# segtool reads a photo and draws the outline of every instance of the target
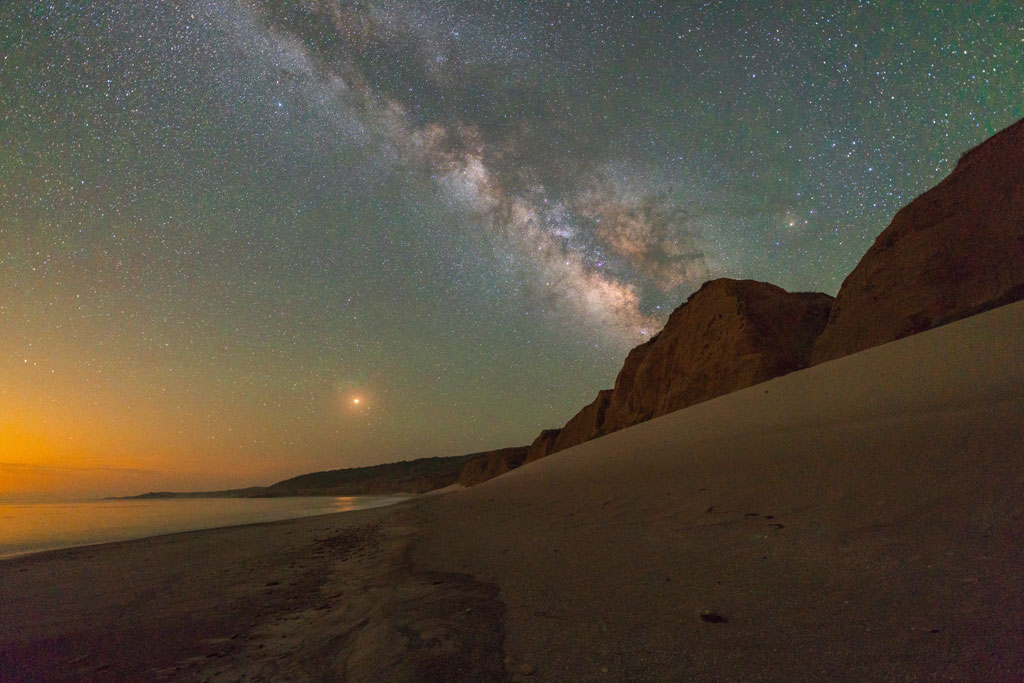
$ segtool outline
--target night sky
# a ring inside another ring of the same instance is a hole
[[[1024,10],[1019,3],[803,2],[779,9],[760,2],[500,2],[441,0],[213,0],[61,2],[16,0],[0,7],[0,496],[85,495],[264,484],[307,471],[527,444],[543,428],[559,425],[613,380],[627,350],[658,330],[669,313],[706,279],[725,276],[769,280],[788,289],[832,292],[899,208],[949,173],[960,154],[1024,115]]]

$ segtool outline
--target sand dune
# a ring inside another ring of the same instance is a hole
[[[523,664],[541,680],[890,680],[897,679],[1020,680],[1024,673],[1024,306],[1020,303],[755,386],[574,447],[468,490],[434,500],[420,509],[426,518],[414,562],[421,567],[467,573],[498,586],[506,608],[506,647],[513,674]],[[721,615],[726,622],[704,621],[702,611]]]
[[[565,450],[472,488],[428,496],[391,508],[277,523],[198,532],[42,554],[0,562],[0,680],[544,680],[1022,680],[1024,670],[1024,303],[1018,303],[709,401]]]

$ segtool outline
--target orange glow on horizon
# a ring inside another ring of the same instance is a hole
[[[254,451],[228,445],[224,447],[202,432],[177,434],[165,425],[140,419],[124,410],[112,417],[104,411],[75,406],[61,410],[43,411],[0,401],[0,500],[42,500],[73,499],[134,494],[154,490],[193,490],[230,488],[269,483],[291,475],[291,467],[272,467]],[[209,457],[224,454],[223,462]]]
[[[20,410],[17,418],[0,420],[0,499],[26,497],[87,497],[117,490],[122,481],[126,486],[140,484],[154,473],[134,459],[117,452],[102,440],[100,433],[70,419],[60,423]]]

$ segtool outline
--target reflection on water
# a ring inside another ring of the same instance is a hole
[[[0,558],[38,551],[152,536],[176,532],[296,518],[385,506],[404,500],[404,496],[355,496],[351,497],[303,497],[262,499],[232,498],[96,501],[71,503],[0,504]]]

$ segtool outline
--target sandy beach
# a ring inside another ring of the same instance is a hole
[[[0,680],[541,680],[1021,680],[1024,676],[1024,489],[1024,304],[1019,303],[736,392],[569,449],[472,488],[423,497],[389,508],[199,532],[46,553],[0,562]]]
[[[464,577],[408,570],[407,551],[416,529],[409,525],[411,508],[376,509],[271,523],[193,532],[37,554],[0,562],[0,680],[498,680],[503,666],[501,608],[495,589]]]

